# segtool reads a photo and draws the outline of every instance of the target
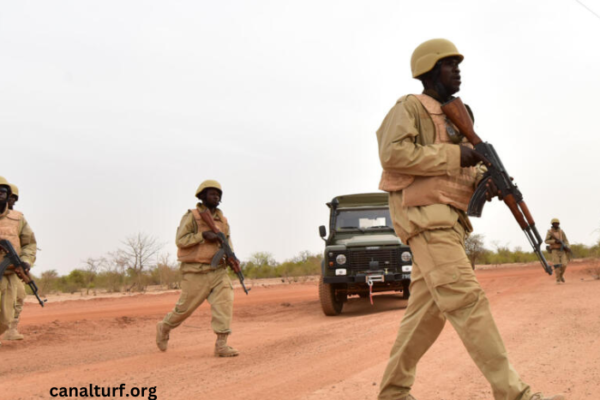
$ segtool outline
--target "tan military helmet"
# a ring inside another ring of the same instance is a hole
[[[9,183],[4,177],[0,176],[0,186],[7,186],[9,190],[9,197],[11,193],[12,195],[12,189]]]
[[[560,224],[560,222],[558,218],[554,218],[551,220],[551,224],[557,223]]]
[[[9,183],[9,185],[11,189],[12,195],[16,196],[18,201],[19,195],[18,187],[15,185],[11,183]]]
[[[215,180],[204,180],[206,181],[202,182],[196,191],[196,197],[198,197],[200,193],[206,189],[210,188],[214,188],[218,190],[221,194],[221,198],[222,198],[223,192],[220,183]]]
[[[416,48],[413,53],[411,59],[411,69],[413,78],[416,78],[423,74],[428,72],[433,69],[436,63],[443,58],[455,56],[459,57],[461,61],[465,58],[463,55],[459,53],[455,45],[447,39],[433,39],[423,43]]]

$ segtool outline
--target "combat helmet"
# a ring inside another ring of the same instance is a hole
[[[560,224],[560,222],[558,218],[554,218],[551,220],[551,224],[557,223]]]
[[[11,194],[15,196],[17,196],[16,197],[18,201],[19,195],[18,187],[15,184],[9,183],[10,188],[11,190]]]
[[[411,58],[411,69],[413,78],[416,78],[432,70],[438,61],[444,58],[456,56],[460,58],[460,62],[464,59],[463,55],[459,53],[455,45],[447,39],[433,39],[420,44],[414,51]]]
[[[6,186],[8,188],[9,192],[9,197],[12,193],[12,189],[9,183],[4,177],[0,176],[0,186]]]
[[[215,180],[204,180],[200,185],[196,191],[196,197],[200,197],[198,196],[205,190],[209,188],[213,188],[218,190],[220,193],[222,199],[223,192],[220,183]]]

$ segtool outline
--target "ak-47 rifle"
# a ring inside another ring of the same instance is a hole
[[[486,200],[487,184],[491,180],[500,192],[503,199],[522,229],[546,272],[552,276],[552,269],[544,257],[540,249],[543,242],[536,227],[532,215],[523,199],[523,195],[513,182],[492,145],[483,141],[475,132],[473,128],[473,123],[461,99],[457,97],[442,105],[442,110],[449,119],[458,127],[460,131],[474,147],[477,152],[482,155],[490,162],[492,166],[487,166],[488,171],[476,189],[469,203],[467,214],[471,216],[480,217]]]
[[[204,212],[199,213],[202,219],[219,238],[221,243],[221,248],[215,255],[211,261],[211,266],[216,268],[225,256],[226,262],[231,268],[237,276],[243,289],[248,296],[249,289],[247,289],[244,283],[244,276],[241,270],[240,261],[236,256],[229,244],[229,242],[225,235],[219,230],[214,221],[208,208]]]
[[[38,288],[33,279],[32,280],[27,269],[28,268],[27,264],[22,261],[12,245],[8,240],[0,240],[0,249],[6,253],[6,255],[0,263],[0,280],[2,279],[4,272],[8,269],[14,269],[15,272],[23,282],[29,286],[32,292],[36,297],[40,305],[44,307],[45,298],[42,302],[38,294]]]
[[[565,251],[570,254],[572,255],[572,251],[570,247],[565,244],[564,241],[561,240],[552,233],[551,232],[552,239],[554,239],[557,243],[561,245],[560,251]],[[547,249],[550,251],[551,251],[551,249]]]

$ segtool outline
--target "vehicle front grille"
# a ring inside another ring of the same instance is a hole
[[[401,265],[400,253],[400,249],[396,248],[386,249],[368,250],[364,249],[358,250],[350,250],[348,254],[348,267],[354,269],[380,269],[397,267]],[[372,261],[378,262],[378,267],[369,268]]]

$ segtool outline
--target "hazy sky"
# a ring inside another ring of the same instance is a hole
[[[589,10],[575,0],[533,1],[226,1],[53,1],[4,2],[0,10],[0,127],[1,137],[0,174],[18,185],[22,196],[16,208],[23,211],[35,232],[40,246],[36,273],[54,268],[63,274],[82,265],[82,261],[117,249],[125,237],[142,231],[167,243],[164,251],[175,255],[174,236],[182,215],[195,205],[194,191],[204,179],[218,179],[224,187],[223,210],[230,220],[237,255],[243,260],[255,251],[270,251],[280,262],[304,250],[323,251],[317,227],[328,222],[326,202],[336,195],[376,191],[381,173],[375,131],[398,97],[421,91],[420,83],[410,77],[410,57],[417,44],[439,36],[452,40],[463,54],[461,98],[473,108],[478,135],[495,146],[510,174],[514,177],[544,235],[552,217],[558,217],[571,242],[594,244],[600,224],[598,164],[600,145],[597,95],[600,91],[600,0],[582,0]],[[485,235],[486,242],[528,247],[527,241],[506,206],[496,201],[486,206],[482,219],[473,219],[476,232]]]

